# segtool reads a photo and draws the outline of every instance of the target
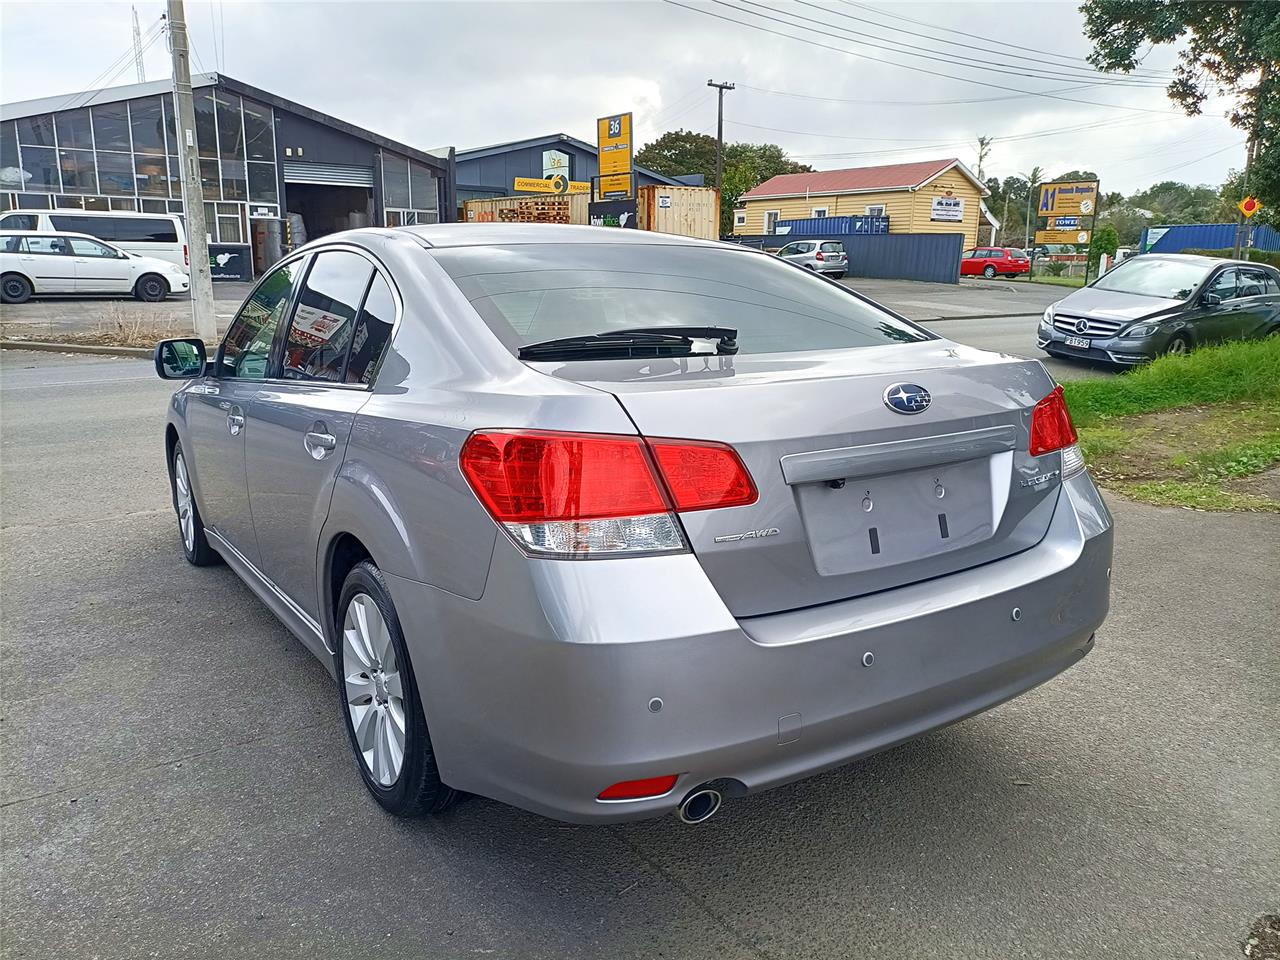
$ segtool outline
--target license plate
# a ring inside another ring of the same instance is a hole
[[[1067,346],[1076,348],[1089,349],[1092,343],[1088,338],[1075,336],[1066,336],[1065,341]]]

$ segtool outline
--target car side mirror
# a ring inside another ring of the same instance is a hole
[[[1203,303],[1207,305],[1217,305],[1223,302],[1223,298],[1218,294],[1211,292],[1205,292],[1202,297]]]
[[[177,338],[164,340],[158,343],[154,352],[154,366],[159,377],[168,380],[180,380],[196,378],[204,373],[207,361],[203,341],[197,338]]]

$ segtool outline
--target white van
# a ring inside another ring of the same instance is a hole
[[[188,273],[190,269],[189,252],[183,223],[179,216],[171,214],[93,211],[68,209],[64,210],[47,210],[7,211],[0,218],[0,230],[11,231],[64,232],[84,234],[106,241],[130,253],[168,261]]]

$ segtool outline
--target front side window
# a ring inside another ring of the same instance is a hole
[[[97,241],[84,238],[68,238],[71,250],[75,256],[84,257],[119,259],[118,254],[115,250]]]
[[[362,257],[352,252],[332,250],[317,254],[299,295],[286,342],[282,374],[287,379],[344,382],[344,366],[357,314],[373,273],[372,265]]]
[[[295,280],[305,260],[300,259],[277,268],[260,283],[233,321],[219,349],[216,367],[219,376],[235,378],[262,379],[266,376],[273,339],[289,302]]]
[[[1212,281],[1206,292],[1215,295],[1223,301],[1237,298],[1237,291],[1239,271],[1232,269],[1228,269],[1217,275]]]
[[[0,227],[12,230],[24,230],[33,231],[37,230],[38,216],[30,214],[13,214],[4,217],[0,222]]]
[[[718,326],[738,329],[739,352],[743,355],[841,349],[931,340],[933,335],[891,315],[839,285],[832,284],[781,260],[738,250],[637,243],[539,244],[502,247],[475,246],[433,250],[430,254],[438,261],[495,335],[514,353],[535,342],[641,327],[670,326]]]

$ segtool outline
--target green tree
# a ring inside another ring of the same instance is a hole
[[[714,177],[716,146],[716,139],[709,135],[682,130],[668,132],[640,149],[634,156],[635,163],[669,177],[702,173],[710,179]]]
[[[1117,230],[1110,224],[1105,224],[1093,231],[1088,251],[1088,262],[1091,270],[1095,275],[1099,265],[1101,255],[1105,253],[1114,257],[1119,245]]]
[[[1086,33],[1095,46],[1089,60],[1102,70],[1129,72],[1136,68],[1149,45],[1180,44],[1179,60],[1167,93],[1188,115],[1199,114],[1210,94],[1230,95],[1236,103],[1229,115],[1232,124],[1245,132],[1256,147],[1249,175],[1249,192],[1259,197],[1266,208],[1280,205],[1280,65],[1280,4],[1263,0],[1085,0],[1080,8],[1085,17]]]

